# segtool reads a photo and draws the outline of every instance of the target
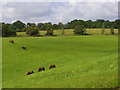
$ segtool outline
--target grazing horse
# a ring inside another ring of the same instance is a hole
[[[26,50],[26,47],[22,47],[22,49]]]
[[[32,70],[28,72],[27,75],[34,73]]]
[[[40,67],[38,70],[38,72],[43,70],[44,72],[45,70],[45,68],[44,67]]]
[[[51,65],[50,65],[49,69],[57,67],[54,65],[55,64]]]
[[[10,43],[14,43],[14,41],[13,40],[9,40]]]

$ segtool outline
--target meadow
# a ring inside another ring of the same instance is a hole
[[[5,88],[109,88],[118,86],[118,36],[116,35],[84,35],[82,36],[68,36],[46,37],[16,37],[2,38],[2,87]],[[45,71],[37,72],[39,67],[41,67],[44,66],[46,70]],[[50,70],[49,71],[49,66],[54,63],[57,67]],[[27,77],[26,73],[30,70],[34,70],[34,74],[28,75]],[[9,40],[14,40],[16,44],[9,43]],[[24,50],[20,47],[24,46],[27,47],[27,50]]]
[[[88,34],[97,35],[101,35],[101,29],[99,28],[95,29],[86,29],[86,33]],[[73,29],[65,29],[64,32],[65,32],[63,36],[74,36]],[[54,30],[54,35],[61,36],[63,35],[61,33],[63,32],[60,30]],[[18,37],[19,36],[23,36],[21,37],[26,36],[27,36],[26,33],[27,32],[17,32]],[[105,29],[105,33],[103,34],[110,34],[110,29]],[[40,31],[40,33],[39,31],[40,35],[45,35],[46,31]],[[118,34],[118,29],[114,29],[115,34]]]

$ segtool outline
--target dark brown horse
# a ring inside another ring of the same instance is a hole
[[[55,64],[51,65],[50,65],[49,69],[57,67],[54,65]]]
[[[45,68],[44,67],[40,67],[38,70],[38,72],[43,70],[44,72],[45,70]]]
[[[32,70],[28,72],[27,75],[34,73]]]
[[[14,43],[14,41],[13,40],[9,40],[10,43]]]

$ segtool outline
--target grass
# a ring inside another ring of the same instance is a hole
[[[86,33],[96,35],[101,35],[101,29],[97,28],[99,29],[86,29]],[[74,29],[65,29],[65,34],[62,36],[73,36],[74,35],[73,30]],[[61,36],[63,35],[61,33],[63,32],[60,30],[54,30],[54,35]],[[20,36],[20,35],[23,36],[27,36],[25,32],[17,32],[17,35]],[[103,34],[110,34],[110,29],[105,29],[105,33]],[[45,35],[46,31],[40,31],[40,33],[39,31],[40,35]],[[116,35],[118,33],[118,29],[114,29]]]
[[[70,36],[64,37],[66,36],[52,37],[20,37],[2,38],[2,87],[5,88],[45,88],[43,87],[50,88],[109,88],[113,87],[118,86],[118,36],[116,35],[91,35],[89,36]],[[44,66],[46,70],[41,72],[37,72],[39,67],[41,67]],[[29,70],[33,70],[35,73],[28,76],[26,74]],[[56,64],[56,68],[49,70],[49,66],[52,64]],[[13,44],[9,43],[9,40],[14,40],[16,44]],[[24,50],[20,47],[24,46],[27,47],[27,50]]]
[[[0,90],[2,87],[2,38],[0,36]]]

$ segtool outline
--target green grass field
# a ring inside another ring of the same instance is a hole
[[[101,29],[97,28],[99,29],[86,29],[86,33],[88,34],[97,35],[101,35]],[[65,29],[65,33],[64,36],[73,36],[74,35],[73,30],[74,29]],[[60,30],[54,30],[54,35],[61,36],[63,35],[61,33],[63,32]],[[17,32],[17,35],[20,36],[27,36],[26,33],[27,32]],[[110,34],[110,29],[105,29],[105,33],[103,34]],[[39,31],[40,35],[45,35],[46,31],[40,31],[40,33]],[[118,29],[114,29],[115,34],[119,33],[118,32]]]
[[[5,88],[45,88],[43,87],[50,88],[104,88],[109,88],[118,86],[118,36],[116,35],[89,35],[87,36],[69,36],[47,37],[20,37],[2,38],[2,87]],[[42,67],[40,66],[44,66],[46,70],[41,72],[37,72],[39,67]],[[27,76],[26,74],[29,70],[32,70],[36,73]],[[49,70],[49,66],[52,64],[56,64],[56,68]],[[15,41],[15,44],[8,43],[11,39]],[[26,46],[28,50],[24,50],[20,47],[25,46]]]

